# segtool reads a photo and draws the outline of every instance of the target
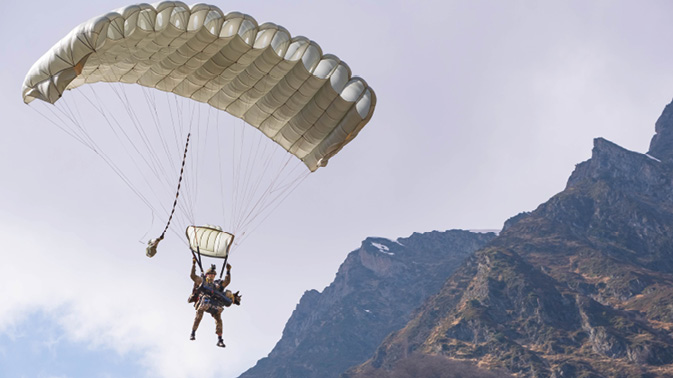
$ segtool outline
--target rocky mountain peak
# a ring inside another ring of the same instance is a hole
[[[412,377],[401,373],[404,363],[418,355],[440,357],[450,360],[475,361],[482,367],[503,368],[520,377],[532,378],[591,377],[673,377],[673,196],[673,105],[668,105],[659,119],[649,155],[630,151],[602,138],[595,139],[591,159],[577,165],[565,189],[530,213],[522,213],[508,220],[499,236],[477,251],[447,280],[440,292],[428,300],[406,326],[387,337],[367,362],[348,371],[345,377],[399,376]]]
[[[673,103],[668,105],[657,122],[649,154],[632,152],[602,138],[595,139],[591,158],[577,165],[563,190],[531,212],[521,213],[507,220],[500,234],[477,234],[457,230],[425,233],[397,239],[367,238],[359,248],[350,253],[340,268],[333,283],[322,292],[311,290],[304,294],[274,350],[240,378],[339,377],[345,378],[478,377],[583,378],[673,377]]]
[[[262,359],[252,368],[242,374],[240,378],[313,378],[336,378],[349,367],[364,362],[388,334],[404,326],[418,307],[430,296],[438,292],[445,280],[474,252],[496,237],[494,233],[476,233],[459,230],[441,232],[415,233],[409,237],[395,240],[377,237],[370,237],[364,240],[359,248],[349,253],[336,275],[334,282],[321,292],[314,290],[306,291],[286,325],[281,339],[267,357]]]
[[[651,155],[630,151],[602,138],[595,138],[591,159],[577,165],[575,170],[568,180],[566,190],[580,190],[597,183],[621,193],[636,193],[641,196],[647,196],[664,202],[673,203],[673,187],[670,182],[671,165]],[[673,143],[673,133],[670,139]]]
[[[655,134],[651,141],[648,154],[663,161],[669,162],[673,162],[673,102],[666,106],[663,112],[655,124]]]

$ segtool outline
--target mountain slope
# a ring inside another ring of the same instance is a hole
[[[380,238],[367,238],[360,248],[350,253],[339,269],[334,282],[321,293],[314,290],[306,291],[286,325],[281,339],[267,357],[262,359],[252,368],[242,374],[241,378],[262,377],[266,378],[337,377],[349,367],[364,362],[388,334],[404,326],[411,317],[411,312],[439,290],[448,277],[468,256],[494,238],[495,234],[454,230],[444,232],[416,233],[407,238],[401,238],[396,241]]]
[[[439,293],[428,300],[414,318],[402,329],[389,336],[366,363],[350,370],[345,376],[355,378],[396,371],[403,362],[420,354],[471,361],[484,367],[501,367],[525,377],[673,377],[673,339],[670,332],[673,327],[673,151],[668,147],[673,146],[673,106],[669,105],[659,119],[648,155],[629,151],[603,139],[596,138],[591,159],[578,165],[564,190],[530,213],[521,214],[509,221],[501,234],[486,247],[478,251],[448,280]]]

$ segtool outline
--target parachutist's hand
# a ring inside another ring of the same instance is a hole
[[[226,268],[228,272],[231,270],[232,266],[228,263],[227,262]]]
[[[197,260],[194,258],[192,258],[192,265],[194,266],[196,264]]]
[[[237,291],[237,292],[233,294],[234,298],[234,304],[239,305],[240,305],[241,302],[241,298],[240,291]]]

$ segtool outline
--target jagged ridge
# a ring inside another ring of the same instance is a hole
[[[314,290],[306,291],[284,329],[282,337],[269,355],[243,374],[241,378],[262,377],[266,378],[337,377],[349,367],[364,362],[388,334],[404,326],[412,315],[412,311],[422,304],[429,296],[436,293],[447,278],[468,256],[494,238],[495,234],[454,230],[445,232],[415,233],[408,238],[401,238],[396,241],[380,238],[367,238],[358,249],[350,253],[339,269],[334,282],[321,293]]]
[[[347,372],[346,377],[364,377],[387,371],[395,372],[402,362],[415,355],[430,355],[472,361],[483,366],[505,368],[524,377],[673,377],[673,340],[670,335],[673,323],[673,182],[673,153],[666,147],[673,145],[673,106],[669,105],[657,123],[657,134],[652,142],[649,156],[626,150],[601,138],[595,139],[592,159],[577,165],[564,190],[530,213],[523,213],[507,222],[503,232],[485,248],[478,251],[448,280],[440,292],[425,303],[415,318],[402,329],[387,338],[368,362]]]

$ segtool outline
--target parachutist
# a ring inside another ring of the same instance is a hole
[[[190,277],[194,283],[193,291],[188,300],[189,303],[195,303],[196,314],[193,325],[190,340],[195,340],[195,334],[201,321],[204,312],[208,312],[215,319],[216,325],[216,333],[218,337],[217,346],[221,347],[225,347],[222,337],[223,328],[221,314],[224,306],[228,307],[233,303],[240,306],[241,297],[237,291],[234,295],[230,290],[225,290],[231,281],[231,265],[227,263],[226,267],[227,271],[224,280],[215,279],[217,272],[216,266],[212,265],[203,276],[196,275],[196,259],[192,259],[192,265]]]

